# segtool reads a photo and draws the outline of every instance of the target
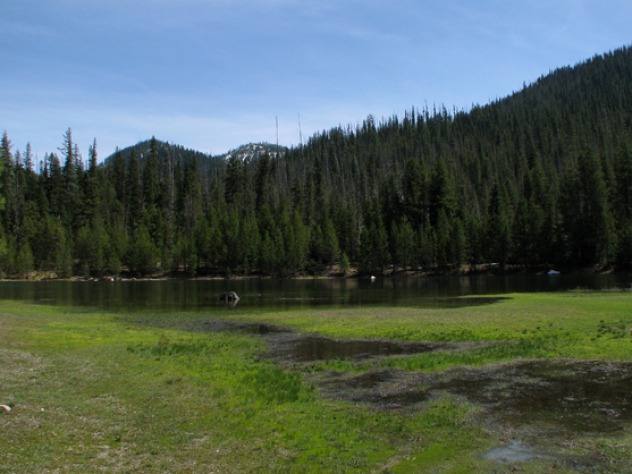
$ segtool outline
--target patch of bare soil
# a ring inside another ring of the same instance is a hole
[[[406,407],[413,407],[428,400],[432,395],[419,383],[417,374],[389,369],[367,372],[357,375],[350,376],[344,373],[337,373],[331,372],[324,377],[316,381],[323,395],[331,398],[372,405],[377,408],[391,410]]]

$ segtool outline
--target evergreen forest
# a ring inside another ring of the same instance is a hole
[[[96,139],[84,158],[69,129],[60,138],[60,148],[35,163],[31,149],[15,150],[6,131],[0,146],[0,272],[3,277],[31,277],[36,274],[54,277],[123,275],[266,275],[286,277],[329,272],[371,274],[412,271],[453,272],[485,267],[534,271],[553,267],[613,269],[632,268],[632,48],[625,47],[552,72],[510,96],[466,111],[448,110],[444,107],[413,108],[402,116],[378,119],[368,116],[361,124],[335,127],[311,136],[305,144],[288,149],[267,145],[267,153],[245,158],[236,153],[217,158],[152,139],[99,160]]]

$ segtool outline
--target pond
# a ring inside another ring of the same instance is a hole
[[[579,289],[597,289],[630,288],[632,284],[632,273],[617,273],[602,275],[563,274],[554,276],[522,274],[432,277],[378,278],[373,281],[369,279],[298,279],[188,280],[131,280],[111,282],[105,281],[42,281],[38,282],[0,281],[0,299],[26,300],[39,303],[69,306],[87,306],[116,311],[226,311],[227,305],[219,301],[219,294],[234,290],[240,298],[236,309],[242,311],[281,309],[309,306],[369,306],[380,305],[440,307],[477,304],[476,296],[520,292],[546,292]],[[456,298],[465,296],[473,298]]]

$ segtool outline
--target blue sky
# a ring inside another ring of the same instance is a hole
[[[220,154],[247,142],[276,141],[276,118],[282,146],[299,144],[299,116],[304,142],[313,133],[339,125],[356,125],[370,114],[378,119],[433,104],[461,110],[507,96],[550,71],[632,43],[632,2],[628,0],[357,0],[0,0],[0,133],[6,130],[16,152],[30,143],[38,159],[60,147],[68,126],[84,157],[95,137],[100,158],[152,136],[207,153]]]

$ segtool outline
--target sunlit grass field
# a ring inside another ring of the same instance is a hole
[[[200,321],[210,317],[202,313],[152,314],[128,316],[88,309],[64,308],[3,301],[0,307],[0,404],[14,405],[9,414],[0,414],[0,472],[510,472],[514,467],[522,472],[576,472],[572,468],[553,459],[537,458],[509,467],[484,458],[482,454],[503,443],[508,434],[476,421],[481,409],[464,400],[448,396],[430,399],[415,410],[391,411],[324,397],[308,375],[328,371],[364,371],[383,368],[434,373],[459,366],[481,366],[535,358],[564,358],[617,361],[632,360],[632,293],[611,291],[556,294],[517,294],[487,305],[445,309],[377,307],[342,309],[303,309],[278,312],[226,315],[245,321],[259,321],[336,338],[366,338],[405,341],[494,342],[462,351],[439,351],[355,362],[343,359],[288,366],[264,357],[267,345],[262,336],[227,332],[194,333],[169,328],[169,319]],[[626,472],[622,466],[632,465],[630,429],[622,433],[582,437],[568,447],[569,455],[599,455],[613,462],[600,464],[606,472]],[[158,325],[138,324],[138,320],[157,321]]]

